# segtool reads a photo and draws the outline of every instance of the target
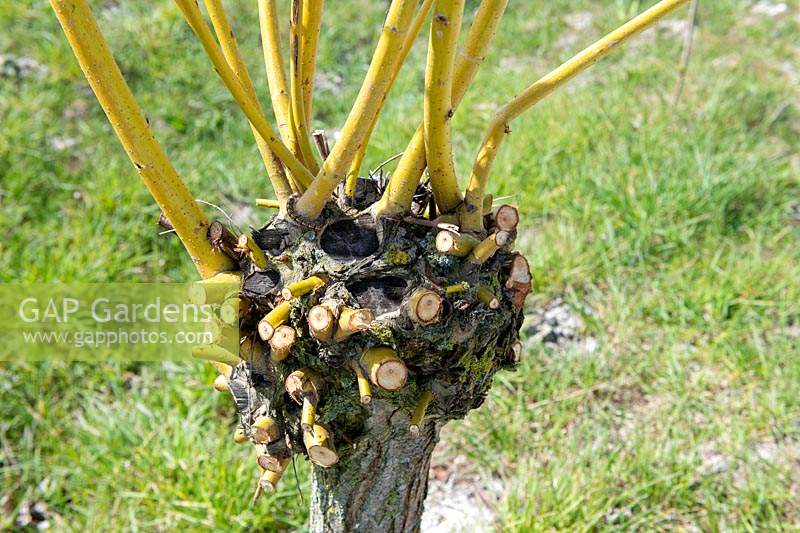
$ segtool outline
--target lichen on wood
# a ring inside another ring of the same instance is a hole
[[[259,338],[259,323],[289,328],[296,334],[288,350],[262,354],[263,362],[252,359],[239,364],[229,379],[243,392],[237,402],[244,427],[252,428],[256,416],[270,416],[283,431],[283,440],[292,454],[307,455],[309,446],[324,458],[315,458],[315,485],[337,484],[327,488],[329,497],[313,496],[333,512],[349,513],[337,504],[339,485],[363,470],[362,460],[379,461],[387,471],[374,475],[386,497],[404,505],[424,493],[419,471],[411,472],[409,459],[434,444],[442,426],[449,420],[461,418],[484,401],[494,374],[502,368],[514,368],[521,316],[512,302],[513,291],[500,278],[518,255],[501,246],[481,264],[437,251],[435,243],[437,228],[388,218],[375,219],[331,201],[324,210],[325,222],[313,228],[298,220],[276,216],[251,235],[254,243],[265,252],[269,267],[265,271],[245,253],[239,263],[245,285],[255,274],[270,281],[250,284],[246,297],[252,310],[240,322],[240,335],[245,338]],[[313,439],[307,432],[318,425],[337,439],[335,462],[325,440]],[[401,531],[391,512],[375,519],[375,527]],[[313,283],[314,290],[295,292],[294,288],[307,279],[325,279],[326,283]],[[412,414],[420,409],[420,398],[426,398],[423,423],[411,423]],[[478,295],[479,288],[492,294],[497,305],[488,306]],[[306,390],[298,379],[304,375],[313,375],[314,386]],[[383,455],[399,453],[401,443],[408,443],[404,458]],[[421,469],[430,458],[418,457],[411,462]],[[461,291],[446,291],[451,286],[464,287]]]

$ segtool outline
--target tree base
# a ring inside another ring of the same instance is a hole
[[[314,533],[330,533],[347,531],[362,532],[414,532],[419,530],[427,488],[431,457],[439,435],[438,425],[433,423],[425,426],[416,438],[407,431],[407,417],[393,417],[391,405],[379,401],[373,409],[366,435],[355,443],[347,457],[331,468],[313,467],[310,531]]]

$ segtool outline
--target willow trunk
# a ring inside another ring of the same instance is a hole
[[[419,531],[426,496],[431,456],[439,435],[438,424],[431,422],[425,425],[417,436],[413,436],[408,430],[408,417],[392,409],[389,405],[377,400],[373,406],[374,410],[366,436],[334,467],[326,469],[315,467],[313,473],[310,529],[312,533],[375,532],[407,533]]]

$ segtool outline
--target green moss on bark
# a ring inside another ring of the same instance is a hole
[[[312,275],[324,275],[330,282],[318,290],[292,301],[288,324],[298,332],[288,357],[279,363],[253,361],[240,365],[235,375],[251,392],[240,411],[246,426],[255,411],[266,412],[282,424],[292,453],[305,454],[299,419],[302,407],[284,393],[284,380],[294,370],[308,367],[321,376],[323,383],[317,399],[317,422],[327,426],[338,446],[339,463],[330,469],[315,469],[315,497],[320,503],[321,532],[331,524],[353,528],[351,511],[341,508],[368,485],[381,496],[387,515],[368,518],[381,531],[413,531],[414,524],[397,519],[413,515],[401,510],[411,504],[420,506],[424,496],[429,455],[441,426],[449,420],[461,418],[483,402],[496,370],[514,365],[511,344],[517,340],[521,319],[503,285],[505,265],[511,260],[511,252],[502,248],[484,265],[476,266],[468,260],[438,253],[433,246],[435,227],[392,220],[375,221],[363,214],[344,212],[332,204],[325,210],[325,222],[314,228],[275,218],[253,236],[269,256],[281,282],[260,294],[250,291],[251,310],[241,323],[242,334],[254,338],[257,321],[279,301],[281,287]],[[372,402],[366,406],[360,401],[353,363],[358,363],[367,347],[388,346],[406,363],[408,380],[400,390],[390,392],[372,384]],[[322,342],[309,333],[306,317],[310,308],[325,300],[353,308],[370,308],[378,318],[371,327],[337,342]],[[439,321],[427,326],[417,325],[407,315],[407,299],[421,288],[436,292],[443,299]],[[409,418],[423,390],[434,393],[422,425],[420,439],[409,433]],[[477,300],[476,293],[479,286],[489,287],[501,302],[499,308],[491,309]],[[459,282],[468,289],[448,296],[443,289]],[[240,266],[247,275],[255,269],[244,261]]]

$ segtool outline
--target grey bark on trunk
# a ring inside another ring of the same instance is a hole
[[[419,435],[413,437],[408,430],[408,417],[400,411],[388,411],[392,407],[375,400],[369,428],[364,438],[358,440],[336,466],[327,469],[315,467],[313,472],[310,529],[312,533],[375,532],[409,533],[419,531],[427,488],[431,456],[439,435],[438,425],[431,420],[421,428]]]

